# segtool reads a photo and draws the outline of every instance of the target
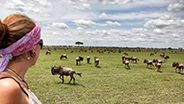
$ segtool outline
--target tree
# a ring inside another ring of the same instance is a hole
[[[78,45],[83,45],[83,42],[78,41],[76,42],[74,43]]]

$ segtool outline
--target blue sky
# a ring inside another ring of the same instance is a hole
[[[0,13],[1,11],[0,19],[3,20],[7,16],[13,14],[23,14],[28,16],[38,23],[42,28],[42,37],[44,41],[44,45],[75,45],[75,41],[82,41],[84,44],[84,46],[98,46],[133,47],[165,48],[171,47],[174,48],[184,48],[184,0],[119,0],[5,0],[0,0]]]

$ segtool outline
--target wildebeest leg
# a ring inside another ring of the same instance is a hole
[[[97,67],[98,63],[99,62],[94,62],[96,63],[95,67]]]
[[[177,72],[177,66],[175,69],[175,72]]]
[[[76,65],[78,65],[78,61],[76,61]]]
[[[70,75],[71,78],[69,82],[70,83],[73,78],[73,84],[75,84],[75,78],[73,77],[73,73],[71,74]]]
[[[127,67],[130,69],[129,65],[127,63]]]
[[[64,83],[64,76],[62,75],[61,75],[58,77],[63,81],[61,82]],[[61,78],[61,76],[62,76],[62,80]]]

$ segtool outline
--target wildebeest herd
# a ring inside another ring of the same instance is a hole
[[[63,66],[58,66],[60,67],[53,66],[51,69],[52,76],[53,75],[59,74],[60,75],[59,77],[62,81],[63,84],[64,80],[64,75],[72,77],[71,78],[69,82],[70,83],[73,78],[73,84],[75,84],[75,79],[73,75],[73,74],[77,74],[77,75],[81,76],[81,73],[76,73],[72,68],[68,68]],[[151,68],[156,67],[158,72],[161,72],[161,67],[163,63],[167,62],[167,61],[170,57],[164,53],[159,55],[161,56],[159,57],[161,57],[165,60],[163,61],[159,59],[155,59],[151,60],[145,59],[144,58],[143,63],[146,63],[146,68]],[[134,63],[132,64],[137,64],[139,60],[139,58],[135,57],[129,57],[128,54],[129,56],[128,52],[125,52],[123,56],[122,54],[121,60],[122,58],[122,64],[124,64],[126,69],[130,69],[132,67],[128,64]],[[178,62],[173,62],[172,67],[175,67],[175,72],[183,74],[183,64],[182,64]],[[84,60],[84,57],[80,56],[79,56],[74,60],[76,61],[76,65],[78,65],[82,63],[80,62]],[[94,62],[96,68],[99,64],[99,60],[98,57],[94,57]],[[65,59],[65,60],[67,59],[67,55],[65,54],[61,54],[60,59],[61,60]],[[86,61],[87,59],[87,64],[91,63],[90,62],[90,58],[91,60],[90,56],[87,56]],[[50,54],[51,56],[51,51],[47,51],[45,55]],[[154,56],[154,53],[151,53],[150,56]],[[72,54],[75,51],[71,51]],[[157,53],[156,51],[155,54]],[[155,62],[155,66],[154,64]]]

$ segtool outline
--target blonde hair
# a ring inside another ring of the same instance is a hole
[[[35,26],[35,22],[28,17],[23,15],[17,14],[13,14],[15,15],[11,15],[7,17],[2,21],[0,21],[0,49],[3,48],[5,48],[9,46],[15,42],[32,30]]]

